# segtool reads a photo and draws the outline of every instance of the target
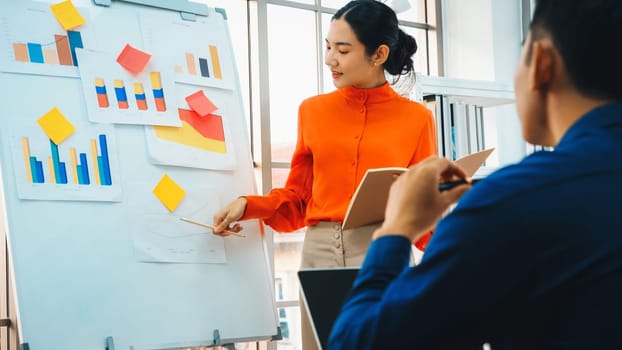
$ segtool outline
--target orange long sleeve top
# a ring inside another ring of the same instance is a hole
[[[297,144],[292,159],[290,172],[284,188],[276,188],[264,196],[246,196],[247,208],[241,220],[259,218],[278,232],[288,232],[322,221],[342,222],[350,200],[367,169],[381,167],[407,167],[437,153],[433,117],[427,107],[399,96],[387,82],[378,88],[364,89],[348,87],[306,99],[299,107]]]

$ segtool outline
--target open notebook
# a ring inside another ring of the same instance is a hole
[[[384,220],[384,215],[390,187],[394,180],[394,174],[399,174],[406,171],[408,168],[392,167],[387,168],[379,168],[369,169],[365,174],[355,192],[346,212],[342,226],[343,230],[381,222]],[[492,152],[494,152],[494,147],[486,150],[474,153],[463,157],[455,161],[459,165],[465,170],[468,176],[473,176]]]

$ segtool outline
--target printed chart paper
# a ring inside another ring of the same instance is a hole
[[[27,1],[18,1],[20,3],[0,4],[0,71],[19,73],[56,76],[79,77],[78,62],[75,51],[80,48],[90,48],[93,42],[88,23],[89,18],[88,10],[78,8],[79,14],[86,20],[87,24],[68,30],[64,30],[52,12],[50,5],[46,4]]]
[[[179,17],[150,15],[141,14],[140,21],[145,48],[155,56],[162,57],[167,57],[175,68],[175,78],[177,82],[227,89],[235,89],[234,58],[231,49],[226,40],[228,36],[222,17],[217,13],[204,18],[197,18],[196,22],[184,21]]]
[[[104,123],[180,126],[175,100],[175,90],[172,75],[165,66],[159,65],[153,57],[142,74],[134,75],[128,72],[116,62],[114,55],[105,53],[86,50],[78,50],[77,54],[80,62],[80,70],[81,80],[90,121]]]
[[[187,195],[173,214],[168,211],[151,192],[148,184],[131,184],[132,191],[137,191],[130,196],[144,196],[149,200],[133,200],[144,204],[140,207],[130,211],[135,214],[130,218],[133,235],[135,256],[137,261],[167,263],[227,263],[224,246],[224,238],[213,234],[211,229],[192,224],[179,219],[184,217],[201,222],[211,222],[213,216],[220,208],[221,204],[216,189],[212,187],[192,186],[184,186],[187,191]]]
[[[37,126],[10,131],[10,135],[4,135],[10,138],[18,195],[19,199],[44,200],[107,201],[120,201],[122,191],[114,131],[112,125],[100,125],[79,128],[61,144],[57,145]]]

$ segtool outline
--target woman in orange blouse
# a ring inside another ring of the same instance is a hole
[[[332,73],[335,91],[306,99],[299,107],[297,144],[292,159],[290,172],[284,188],[276,188],[264,196],[247,196],[238,198],[216,214],[214,234],[228,235],[225,230],[238,232],[243,229],[237,221],[258,218],[278,232],[288,232],[308,226],[302,254],[302,267],[360,266],[373,229],[369,227],[342,231],[340,226],[351,198],[367,169],[381,167],[408,167],[436,153],[434,122],[431,112],[421,105],[398,95],[386,81],[385,70],[392,75],[412,74],[413,68],[412,56],[417,48],[415,39],[399,29],[396,15],[389,7],[379,1],[369,0],[356,0],[349,3],[334,14],[327,37],[325,62]],[[309,245],[327,251],[318,255]]]
[[[413,73],[412,56],[417,48],[415,39],[399,29],[396,15],[389,7],[379,1],[369,0],[354,0],[335,12],[327,35],[325,63],[331,71],[336,91],[308,98],[299,106],[297,143],[292,159],[290,172],[284,188],[276,188],[264,196],[247,196],[238,198],[214,216],[215,234],[226,236],[226,230],[238,232],[243,229],[236,221],[258,218],[278,232],[289,232],[307,226],[302,252],[301,268],[360,266],[376,224],[349,230],[341,230],[341,224],[350,200],[367,169],[379,167],[407,167],[437,153],[432,113],[420,104],[399,96],[388,83],[384,71],[396,76]],[[313,336],[306,326],[305,309],[301,308],[303,312],[303,343],[305,349],[313,348]]]

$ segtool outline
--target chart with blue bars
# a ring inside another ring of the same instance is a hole
[[[93,43],[93,34],[87,25],[64,31],[50,9],[50,4],[27,1],[0,1],[0,70],[8,72],[57,76],[79,77],[77,50],[82,49],[89,49]],[[90,16],[87,10],[81,9],[82,14],[88,22]]]
[[[78,200],[115,201],[116,196],[120,194],[120,188],[115,157],[113,150],[114,138],[112,132],[98,132],[93,130],[89,132],[78,132],[60,145],[55,144],[52,140],[36,133],[23,133],[14,137],[19,139],[14,141],[14,160],[21,160],[21,164],[16,164],[15,168],[18,187],[18,196],[25,199],[58,200]]]

